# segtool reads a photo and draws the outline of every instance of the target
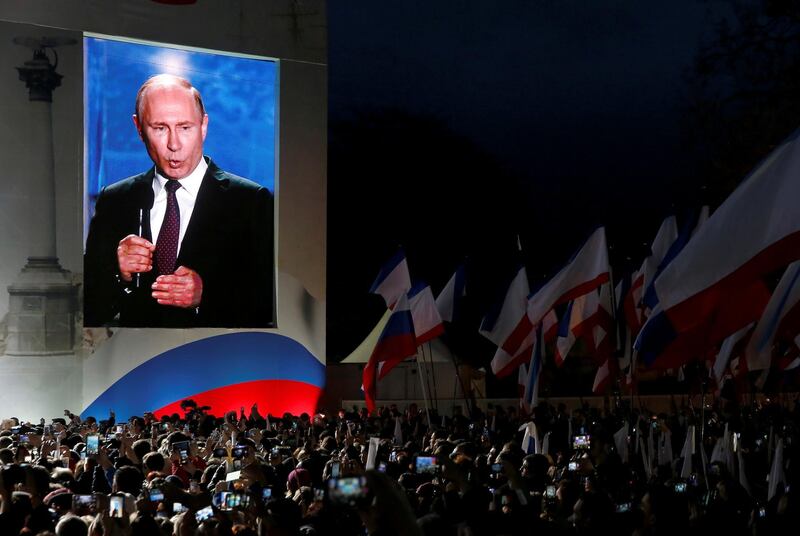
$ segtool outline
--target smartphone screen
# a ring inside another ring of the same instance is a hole
[[[152,487],[154,488],[150,488],[149,497],[151,502],[159,502],[164,500],[164,495],[161,489],[157,487]]]
[[[573,440],[573,448],[576,450],[584,450],[590,448],[590,435],[576,435]]]
[[[569,462],[568,466],[568,470],[571,471],[577,471],[578,469],[578,463],[576,462]]]
[[[86,452],[87,456],[97,456],[99,449],[99,435],[89,435],[86,439]]]
[[[415,472],[422,474],[436,474],[438,466],[436,457],[430,456],[417,456],[415,459]]]
[[[335,504],[347,504],[352,505],[367,495],[366,477],[346,477],[344,478],[332,478],[328,480],[328,487],[327,491],[329,500]]]
[[[214,517],[214,512],[212,506],[208,506],[196,512],[195,515],[197,522],[200,523],[206,520],[210,519]]]
[[[546,488],[545,495],[547,499],[555,499],[556,497],[556,486],[552,485],[548,485]]]
[[[334,478],[338,478],[340,475],[340,462],[333,462],[331,465],[331,477]]]
[[[177,452],[180,457],[180,463],[184,464],[188,463],[189,459],[189,441],[181,441],[173,444],[173,452]]]
[[[77,494],[73,496],[73,511],[78,515],[88,515],[94,513],[96,508],[96,499],[94,495],[86,494]]]
[[[118,496],[111,496],[109,499],[109,516],[113,518],[124,518],[124,497]]]

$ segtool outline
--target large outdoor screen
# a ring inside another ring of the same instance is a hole
[[[85,144],[85,191],[84,326],[265,328],[275,326],[275,228],[276,132],[278,64],[275,60],[89,35],[84,38]],[[156,75],[157,79],[140,92],[143,84]]]

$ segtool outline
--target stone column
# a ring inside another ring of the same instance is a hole
[[[75,339],[75,316],[77,305],[76,287],[71,283],[71,273],[60,266],[57,256],[56,239],[56,218],[55,177],[51,105],[53,90],[60,86],[62,76],[56,72],[47,55],[48,47],[72,43],[44,39],[39,41],[18,37],[14,42],[34,48],[34,57],[18,68],[20,81],[24,81],[29,92],[30,121],[26,130],[31,133],[34,146],[29,163],[29,174],[16,178],[27,182],[29,207],[26,225],[29,247],[27,262],[15,282],[8,287],[9,297],[8,328],[5,354],[10,355],[52,355],[72,352]]]

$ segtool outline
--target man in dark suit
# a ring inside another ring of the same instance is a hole
[[[101,190],[90,226],[85,255],[84,296],[84,326],[101,326],[118,321],[119,325],[134,327],[265,327],[273,325],[273,199],[269,191],[253,182],[222,171],[202,151],[209,121],[200,94],[186,79],[168,75],[158,75],[145,82],[137,94],[134,124],[155,166],[146,172],[111,185]]]

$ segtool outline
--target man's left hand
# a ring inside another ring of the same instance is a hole
[[[160,275],[152,285],[152,296],[161,305],[167,305],[184,308],[191,308],[198,307],[201,301],[203,286],[202,280],[199,274],[193,270],[183,266],[179,266],[173,275]]]

